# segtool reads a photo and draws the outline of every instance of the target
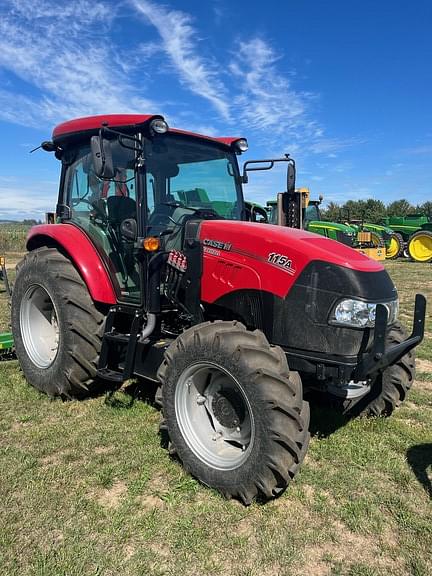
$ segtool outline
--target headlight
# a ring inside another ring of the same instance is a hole
[[[360,328],[373,327],[375,324],[376,309],[377,303],[370,303],[352,299],[344,299],[337,304],[332,313],[330,319],[330,324]],[[388,311],[388,324],[392,324],[397,320],[399,304],[398,299],[390,302],[384,303]]]
[[[240,152],[246,152],[248,149],[248,143],[246,139],[243,138],[236,141],[235,144],[237,148]]]
[[[164,119],[160,118],[154,118],[150,123],[150,130],[156,133],[161,134],[162,134],[168,131],[168,125]]]

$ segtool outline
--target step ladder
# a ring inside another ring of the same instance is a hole
[[[134,370],[136,349],[139,336],[144,321],[142,311],[128,307],[122,306],[116,306],[111,308],[106,319],[105,330],[103,337],[97,373],[98,377],[117,385],[120,387],[124,381],[133,376]],[[130,333],[121,332],[118,325],[120,320],[125,320],[128,316],[131,317],[127,323],[130,325]]]

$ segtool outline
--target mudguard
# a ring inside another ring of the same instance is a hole
[[[46,244],[47,240],[53,242],[62,247],[64,251],[68,254],[86,284],[90,294],[93,300],[99,302],[107,304],[115,304],[117,301],[116,294],[106,267],[96,249],[86,234],[77,227],[70,224],[45,224],[35,226],[31,228],[27,237],[27,249],[30,251]]]

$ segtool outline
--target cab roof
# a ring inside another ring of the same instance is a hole
[[[124,114],[109,114],[105,115],[101,115],[84,117],[71,120],[61,123],[54,128],[52,136],[53,142],[57,142],[65,140],[69,137],[77,136],[80,134],[86,134],[97,133],[102,126],[110,127],[120,129],[144,128],[152,119],[158,118],[163,119],[162,115]],[[182,134],[212,141],[225,145],[229,147],[235,142],[241,139],[241,137],[212,137],[187,131],[169,128],[168,132]]]

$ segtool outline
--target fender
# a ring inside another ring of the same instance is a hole
[[[27,238],[27,249],[30,251],[45,244],[48,238],[59,244],[69,256],[86,284],[90,294],[93,300],[107,304],[116,304],[117,300],[114,288],[107,270],[99,254],[85,233],[75,226],[71,224],[44,224],[32,227],[29,232]]]

